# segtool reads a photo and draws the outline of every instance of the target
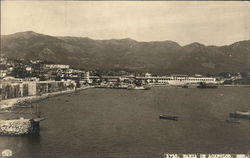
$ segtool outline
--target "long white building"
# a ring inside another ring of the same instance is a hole
[[[154,76],[136,77],[137,80],[141,80],[143,83],[152,84],[161,84],[178,85],[193,84],[197,84],[201,82],[207,83],[211,83],[215,84],[216,82],[216,78],[212,77],[195,76],[179,75],[173,75],[169,76],[160,76],[162,77]]]

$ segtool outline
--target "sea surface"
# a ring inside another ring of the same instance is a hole
[[[13,151],[13,157],[18,158],[159,158],[163,158],[164,153],[247,153],[249,150],[249,120],[240,119],[241,124],[231,123],[227,123],[225,120],[229,119],[229,113],[238,110],[249,110],[249,87],[223,87],[215,89],[176,88],[160,87],[156,87],[149,90],[92,89],[84,90],[76,93],[68,94],[46,99],[39,102],[39,108],[46,120],[41,123],[40,136],[36,137],[26,136],[18,137],[0,136],[0,152],[5,149],[9,149]],[[158,118],[160,114],[176,115],[180,117],[178,121],[164,120]]]

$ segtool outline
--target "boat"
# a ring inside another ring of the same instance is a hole
[[[188,85],[183,85],[182,88],[188,88]]]
[[[234,118],[235,118],[250,119],[250,111],[237,111],[232,113],[231,114],[230,112],[229,117]]]
[[[173,116],[165,115],[161,115],[160,114],[159,119],[165,119],[177,121],[178,120],[178,116]]]
[[[111,88],[116,89],[127,89],[129,87],[125,86],[114,86]]]
[[[227,123],[240,123],[240,121],[238,120],[226,120]]]
[[[150,90],[150,87],[136,86],[134,87],[129,87],[126,89],[131,90]]]
[[[145,89],[143,90],[150,90],[152,88],[148,87],[144,87]]]
[[[132,89],[137,90],[144,90],[146,89],[142,86],[136,86]]]
[[[197,86],[197,88],[218,88],[218,86],[214,84],[209,84],[202,82],[201,81],[200,85]]]

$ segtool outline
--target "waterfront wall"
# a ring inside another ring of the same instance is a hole
[[[11,120],[0,120],[0,135],[19,135],[28,134],[30,131],[32,127],[32,123],[29,119],[25,119],[21,118],[23,119]]]
[[[41,95],[43,94],[56,92],[61,91],[71,90],[75,88],[76,86],[75,82],[73,81],[32,81],[30,82],[6,82],[0,83],[0,100],[23,97],[30,96]]]

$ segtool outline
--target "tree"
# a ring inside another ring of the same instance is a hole
[[[61,81],[61,77],[60,76],[56,76],[55,79],[55,81]]]
[[[135,80],[135,85],[138,86],[142,86],[142,81],[140,80]]]

